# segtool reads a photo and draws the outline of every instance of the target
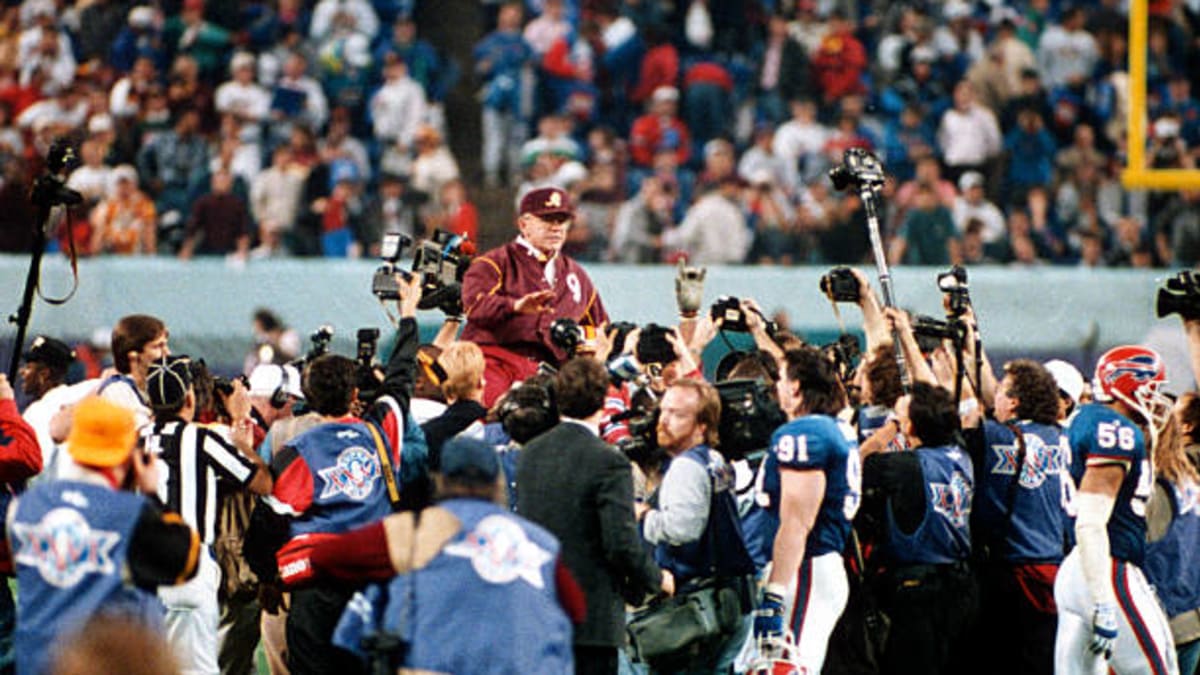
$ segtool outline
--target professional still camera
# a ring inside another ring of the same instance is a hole
[[[357,367],[356,380],[359,391],[359,398],[364,401],[373,401],[377,396],[381,378],[373,363],[381,331],[377,327],[359,328],[356,335],[356,360]]]
[[[674,348],[666,337],[670,330],[666,327],[651,323],[641,329],[635,349],[635,355],[639,363],[648,366],[665,366],[675,361],[677,357]]]
[[[858,280],[849,267],[835,267],[820,278],[819,283],[819,290],[834,302],[851,303],[858,303],[860,299],[860,288]]]
[[[912,328],[915,338],[922,353],[928,353],[933,351],[945,340],[951,340],[957,344],[961,342],[965,336],[962,323],[957,321],[944,321],[924,315],[919,315],[914,317]]]
[[[723,320],[721,329],[732,332],[748,333],[750,331],[747,319],[746,311],[742,308],[740,299],[732,296],[719,296],[710,309],[710,316],[714,322],[719,319]],[[780,331],[777,323],[769,320],[759,312],[755,311],[764,321],[767,334],[773,337]]]
[[[558,318],[550,324],[549,336],[552,343],[562,349],[569,355],[576,355],[581,347],[594,344],[597,336],[595,326],[581,326],[575,320],[568,318]]]
[[[970,307],[970,300],[968,288],[968,278],[966,269],[956,264],[949,271],[937,274],[937,287],[947,296],[947,310],[949,315],[956,318],[963,316]]]
[[[1163,318],[1172,314],[1179,314],[1182,319],[1187,320],[1200,319],[1200,279],[1194,271],[1181,271],[1167,279],[1163,286],[1158,289],[1155,308],[1157,317]]]

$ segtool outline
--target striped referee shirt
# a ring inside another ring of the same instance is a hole
[[[218,481],[227,482],[226,485],[244,488],[254,479],[258,465],[242,455],[219,431],[176,419],[156,421],[144,430],[145,450],[158,457],[158,495],[168,510],[179,514],[185,522],[196,530],[202,543],[211,546],[215,540],[218,503]]]

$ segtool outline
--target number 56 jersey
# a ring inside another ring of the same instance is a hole
[[[1068,428],[1067,434],[1071,450],[1071,476],[1078,486],[1087,467],[1114,464],[1123,466],[1126,472],[1107,525],[1107,530],[1112,558],[1143,566],[1146,532],[1146,504],[1151,495],[1153,484],[1153,473],[1146,449],[1142,431],[1133,421],[1104,405],[1090,403],[1080,409]]]
[[[818,515],[806,542],[805,557],[811,558],[830,552],[840,553],[844,551],[851,524],[861,502],[861,464],[855,433],[852,428],[830,416],[814,414],[792,420],[781,426],[772,436],[771,447],[759,469],[756,499],[768,515],[770,529],[766,544],[770,552],[780,522],[781,484],[780,471],[785,470],[819,470],[825,474],[825,490]]]

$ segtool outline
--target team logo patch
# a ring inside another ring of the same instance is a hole
[[[955,473],[949,483],[930,483],[932,502],[934,511],[944,516],[957,528],[966,527],[970,509],[971,489],[961,474]]]
[[[1063,453],[1059,445],[1048,446],[1042,438],[1034,434],[1023,434],[1026,447],[1026,455],[1024,464],[1021,468],[1019,479],[1020,488],[1033,489],[1041,486],[1048,476],[1060,474],[1064,468]],[[992,469],[992,474],[1005,475],[1013,475],[1017,473],[1016,465],[1019,457],[1019,444],[1015,441],[1011,444],[996,444],[991,447],[996,456],[996,462]]]
[[[350,446],[339,454],[334,465],[318,471],[319,475],[325,482],[325,486],[319,498],[325,499],[344,494],[352,500],[361,501],[367,498],[372,492],[376,482],[381,476],[379,460],[375,453],[358,446]]]
[[[14,558],[17,564],[23,564],[35,568],[47,583],[60,588],[68,588],[74,586],[90,573],[110,574],[115,571],[112,553],[121,536],[116,532],[93,529],[79,512],[64,506],[47,512],[37,524],[13,523],[12,528],[16,550]]]
[[[475,572],[484,580],[493,584],[507,584],[521,578],[536,589],[543,589],[545,585],[540,568],[553,558],[550,553],[529,540],[521,526],[503,516],[493,515],[485,518],[459,541],[446,547],[445,552],[449,555],[469,559]]]

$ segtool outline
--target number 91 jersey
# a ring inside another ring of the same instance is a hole
[[[1107,525],[1107,530],[1112,558],[1142,566],[1144,556],[1146,531],[1146,504],[1151,495],[1153,484],[1153,472],[1146,450],[1142,431],[1134,422],[1105,405],[1089,404],[1081,408],[1069,426],[1067,433],[1071,451],[1071,472],[1073,480],[1078,485],[1087,466],[1111,464],[1121,464],[1126,471]]]
[[[781,479],[781,470],[819,470],[825,474],[825,490],[817,517],[806,542],[805,557],[810,558],[831,552],[843,553],[851,525],[861,500],[861,463],[854,430],[847,425],[827,415],[809,415],[787,422],[772,435],[771,448],[760,467],[757,482],[756,499],[770,519],[770,535],[766,544],[769,551],[779,526]]]

